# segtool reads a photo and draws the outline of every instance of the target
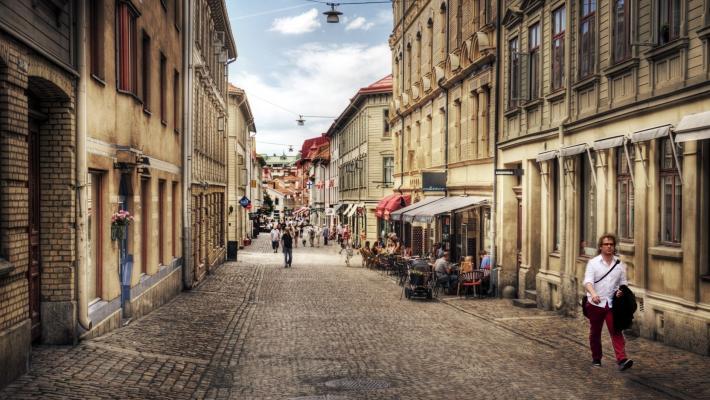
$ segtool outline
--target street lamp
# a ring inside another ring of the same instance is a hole
[[[328,2],[317,0],[306,0],[308,1],[325,4],[331,7],[331,9],[322,13],[326,15],[326,19],[327,23],[339,23],[339,16],[344,14],[334,8],[343,5],[350,5],[371,4],[392,3],[392,0],[368,1],[358,1],[342,2],[338,3]]]
[[[326,4],[331,6],[331,10],[322,13],[328,17],[326,19],[327,23],[339,23],[339,16],[343,13],[336,10],[335,9],[336,5],[340,5],[338,4],[332,3],[328,3]]]

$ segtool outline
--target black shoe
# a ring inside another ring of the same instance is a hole
[[[629,359],[625,359],[621,361],[618,364],[619,371],[623,371],[628,369],[632,367],[633,365],[633,360]]]
[[[594,367],[600,367],[602,366],[601,361],[602,360],[593,360],[592,365]]]

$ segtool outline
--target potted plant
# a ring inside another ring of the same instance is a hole
[[[119,210],[112,215],[111,220],[111,238],[113,241],[125,238],[128,226],[135,218],[126,210]]]

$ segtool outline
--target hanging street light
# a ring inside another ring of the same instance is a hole
[[[339,23],[339,16],[343,14],[342,12],[336,10],[335,7],[339,5],[340,4],[334,3],[327,3],[327,5],[331,6],[331,10],[327,11],[323,13],[327,17],[326,19],[327,23]]]

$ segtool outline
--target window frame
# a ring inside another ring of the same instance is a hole
[[[656,19],[657,45],[664,45],[682,37],[684,32],[680,32],[685,20],[683,13],[684,9],[681,0],[657,0],[656,7],[656,11],[657,15]],[[678,6],[677,12],[678,16],[677,27],[673,22],[673,17],[674,5]],[[668,25],[668,37],[664,39],[662,29],[663,25]],[[667,19],[663,19],[663,9],[665,4],[666,8],[665,12]]]
[[[630,18],[631,16],[631,0],[614,0],[612,3],[612,23],[611,27],[612,33],[612,58],[614,65],[625,61],[632,57],[631,38],[631,24],[633,23]],[[622,29],[619,29],[619,16],[617,13],[618,8],[617,5],[621,1],[624,3],[623,8],[623,15],[624,17]],[[619,45],[621,47],[622,53],[619,52]]]
[[[382,160],[383,170],[383,187],[392,187],[394,184],[394,156],[384,156]],[[390,163],[387,163],[389,159]],[[388,177],[388,171],[390,172]],[[391,180],[387,179],[391,177]]]
[[[529,26],[528,31],[528,100],[534,100],[540,97],[540,47],[541,38],[540,23],[539,21]]]
[[[384,108],[386,109],[383,109],[383,136],[387,137],[391,137],[391,133],[389,121],[389,109]]]
[[[519,46],[520,42],[518,36],[514,36],[508,40],[508,95],[507,108],[512,109],[518,106],[518,101],[520,97],[520,59],[518,55],[513,53],[519,53]]]
[[[596,16],[597,12],[596,3],[597,0],[582,0],[579,24],[578,54],[579,58],[578,65],[578,76],[580,80],[593,75],[596,71]],[[585,24],[588,26],[588,43],[586,49],[584,38],[585,34],[583,31]],[[588,9],[585,15],[585,4],[587,5]],[[594,9],[591,8],[593,4]]]
[[[561,219],[561,209],[562,189],[560,175],[560,160],[556,158],[550,161],[551,169],[550,167],[551,172],[553,196],[552,207],[553,229],[552,248],[553,252],[558,253],[561,251],[561,237],[560,233]]]
[[[566,22],[566,6],[564,4],[551,12],[552,26],[551,55],[551,69],[552,67],[550,83],[552,92],[562,89],[565,85],[565,46]],[[555,52],[556,48],[561,55],[558,61]],[[556,47],[556,41],[560,42]],[[556,19],[559,14],[559,21]]]
[[[125,0],[121,0],[117,3],[116,12],[116,44],[117,48],[116,67],[116,79],[117,89],[119,92],[131,94],[137,97],[137,23],[140,14],[130,1]]]
[[[626,242],[634,242],[635,207],[635,189],[631,172],[626,158],[625,151],[629,151],[628,152],[632,168],[635,161],[635,147],[632,145],[630,149],[625,150],[623,146],[615,149],[616,163],[615,168],[616,172],[617,224],[617,230],[619,241]],[[622,186],[626,186],[626,194],[622,197]]]
[[[142,30],[142,54],[141,77],[142,81],[141,96],[144,111],[150,113],[150,99],[151,89],[150,91],[152,58],[151,57],[151,38],[145,30]]]
[[[670,138],[663,138],[658,141],[659,193],[659,242],[664,245],[676,246],[680,246],[682,242],[682,184],[680,180],[680,176],[673,157],[671,148],[666,145],[674,145]],[[665,180],[670,180],[672,189],[670,194],[671,204],[669,217],[666,213],[665,201],[666,195]],[[671,225],[670,230],[672,236],[667,240],[663,232],[666,230],[667,219],[669,219]],[[678,161],[682,166],[682,145],[678,144],[677,155]],[[666,155],[666,147],[669,151]],[[668,161],[667,165],[663,164]]]
[[[88,3],[88,12],[89,22],[88,33],[90,60],[89,64],[91,76],[103,82],[105,78],[105,59],[104,55],[105,33],[104,0],[93,0]]]
[[[167,96],[166,92],[167,88],[167,59],[164,53],[160,50],[159,84],[160,101],[159,103],[160,117],[162,125],[167,125]]]
[[[178,70],[174,68],[173,79],[173,110],[174,130],[179,133],[181,130],[181,100],[182,94],[180,82],[180,74]]]

